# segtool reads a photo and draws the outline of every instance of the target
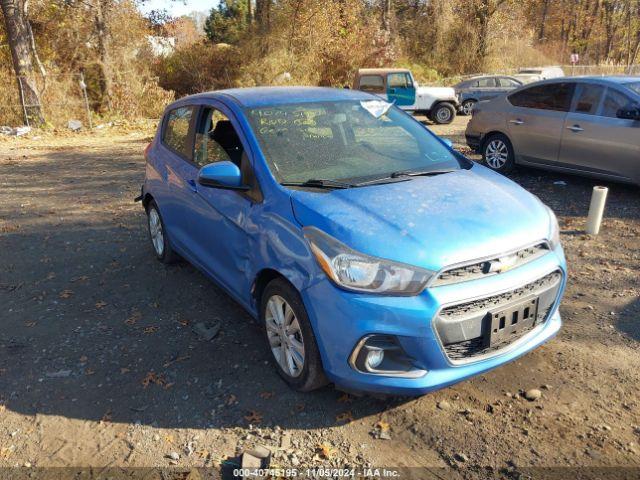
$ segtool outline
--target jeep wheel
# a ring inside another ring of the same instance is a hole
[[[434,123],[439,124],[450,124],[455,117],[455,109],[451,103],[443,102],[438,104],[431,110],[430,114],[430,118]]]

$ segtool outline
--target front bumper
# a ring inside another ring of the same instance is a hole
[[[510,271],[487,278],[429,288],[416,297],[395,297],[370,295],[347,292],[336,287],[328,280],[321,281],[304,290],[302,295],[317,338],[326,374],[337,386],[348,390],[399,395],[419,395],[451,385],[490,370],[519,357],[547,341],[559,331],[561,324],[558,305],[565,286],[566,272],[563,250],[559,248],[539,258]],[[545,321],[509,345],[488,355],[462,362],[453,361],[446,353],[435,327],[435,319],[439,311],[445,306],[473,299],[488,297],[520,287],[556,271],[561,271],[562,280],[557,292],[557,298]],[[396,336],[405,352],[414,359],[416,367],[428,372],[417,378],[368,374],[357,371],[350,365],[349,360],[354,348],[363,337],[373,334]]]

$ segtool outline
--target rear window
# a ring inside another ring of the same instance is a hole
[[[191,158],[191,154],[188,142],[190,124],[193,113],[193,107],[188,106],[186,107],[181,107],[171,110],[168,114],[162,138],[163,143],[172,150],[186,158]]]
[[[574,83],[553,83],[533,86],[509,95],[508,100],[512,105],[520,107],[546,110],[561,111],[568,111],[572,99],[574,87]]]
[[[601,115],[607,117],[616,118],[618,110],[622,109],[626,106],[631,102],[630,98],[620,92],[612,88],[608,88],[604,99],[602,108]]]
[[[495,78],[484,78],[478,80],[478,86],[481,88],[488,88],[495,87]]]
[[[380,93],[384,92],[384,81],[382,76],[378,75],[364,75],[360,77],[359,85],[359,89],[363,91],[376,93]]]

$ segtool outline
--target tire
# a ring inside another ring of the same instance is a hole
[[[492,134],[485,139],[482,145],[482,153],[483,163],[488,167],[495,171],[506,174],[512,171],[515,167],[514,152],[512,145],[508,138],[502,134]]]
[[[298,391],[307,392],[320,388],[328,383],[323,368],[316,340],[305,307],[299,294],[293,286],[281,277],[271,281],[266,287],[261,297],[260,317],[264,324],[267,344],[272,354],[272,360],[279,374],[290,387]],[[289,331],[279,326],[284,324],[288,326]],[[287,341],[283,350],[283,341],[286,337]],[[291,319],[289,311],[294,315]]]
[[[149,237],[152,247],[157,259],[163,263],[168,264],[174,263],[179,258],[172,248],[169,241],[166,228],[158,207],[153,199],[147,206],[147,222]]]
[[[431,121],[437,124],[450,124],[454,120],[456,112],[454,106],[447,102],[441,102],[431,109],[429,117]]]
[[[472,111],[474,106],[476,102],[475,100],[466,100],[462,103],[460,113],[463,115],[468,116],[472,114]]]

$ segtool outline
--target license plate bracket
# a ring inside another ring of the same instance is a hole
[[[523,334],[523,331],[530,330],[534,325],[537,319],[538,301],[538,296],[533,296],[509,305],[498,310],[490,311],[487,320],[487,328],[485,331],[484,340],[485,346],[493,346],[507,342]]]

